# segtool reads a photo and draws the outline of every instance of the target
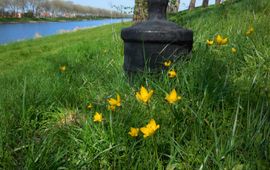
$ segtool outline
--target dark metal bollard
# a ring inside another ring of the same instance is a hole
[[[168,0],[148,0],[148,11],[149,17],[148,21],[142,22],[128,28],[122,29],[121,36],[124,41],[124,70],[128,73],[138,72],[142,72],[146,69],[151,71],[149,72],[157,72],[161,70],[164,61],[169,60],[175,61],[182,56],[189,53],[192,49],[193,39],[193,32],[190,30],[184,29],[180,27],[174,23],[166,20],[166,11],[168,4]]]

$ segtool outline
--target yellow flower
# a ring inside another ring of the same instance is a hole
[[[136,96],[137,100],[139,100],[145,103],[146,104],[150,99],[154,91],[152,90],[151,89],[148,93],[148,90],[144,87],[142,86],[139,92],[136,92]]]
[[[166,99],[168,103],[173,104],[179,100],[181,100],[181,96],[178,96],[176,90],[174,89],[169,93],[171,94],[167,94],[165,99]]]
[[[217,44],[219,44],[220,45],[223,39],[221,35],[217,35],[215,39]]]
[[[60,72],[62,72],[62,73],[66,71],[66,66],[64,65],[59,67]]]
[[[116,106],[120,107],[121,105],[121,99],[119,94],[117,94],[117,98],[116,99],[112,98],[109,98],[108,101],[111,106]]]
[[[212,40],[207,40],[207,45],[209,46],[213,45],[214,41]]]
[[[234,48],[231,48],[232,53],[236,53],[237,51],[237,49],[233,47]]]
[[[102,119],[102,113],[100,113],[96,112],[93,118],[93,121],[96,122],[102,122],[103,117]]]
[[[108,108],[108,110],[113,111],[115,111],[116,106],[112,105],[109,105]]]
[[[176,70],[170,70],[168,73],[169,78],[175,78],[177,74],[175,71]]]
[[[252,27],[250,27],[246,33],[247,36],[251,35],[254,31],[254,28]]]
[[[142,137],[146,138],[154,134],[156,130],[160,128],[160,125],[157,125],[154,119],[151,119],[149,123],[144,127],[140,128],[140,131],[145,135]]]
[[[224,38],[223,40],[222,38],[221,45],[226,45],[228,42],[228,38]]]
[[[139,133],[139,128],[135,128],[131,127],[129,133],[128,134],[133,137],[137,137]]]
[[[217,35],[215,39],[216,43],[219,45],[226,45],[228,42],[228,38],[224,38],[220,35]]]
[[[93,106],[90,102],[87,106],[87,110],[88,108],[89,110],[93,108]]]
[[[165,67],[170,67],[170,66],[172,62],[169,60],[167,61],[166,61],[163,63]]]

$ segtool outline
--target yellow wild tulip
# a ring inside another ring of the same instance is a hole
[[[89,109],[89,110],[93,108],[93,105],[90,103],[89,103],[86,108]]]
[[[167,94],[165,99],[166,99],[167,102],[171,104],[173,104],[177,102],[179,100],[181,100],[181,96],[178,96],[178,95],[175,89],[174,89],[169,93],[171,94]]]
[[[226,45],[228,42],[228,38],[224,38],[223,40],[222,38],[221,45]]]
[[[212,40],[207,40],[207,45],[209,46],[213,45],[214,41]]]
[[[154,134],[156,130],[160,128],[160,125],[157,125],[154,119],[151,119],[149,123],[144,127],[140,128],[140,131],[145,135],[142,137],[146,138]]]
[[[102,122],[103,116],[102,118],[102,113],[100,113],[96,112],[93,118],[93,121],[96,122]]]
[[[114,112],[116,108],[116,106],[112,105],[108,105],[107,109],[108,107],[108,111],[109,110]]]
[[[175,78],[177,75],[176,71],[174,70],[170,70],[168,73],[169,78]]]
[[[251,35],[254,31],[254,29],[255,28],[251,27],[247,30],[246,35],[247,36]]]
[[[150,99],[153,94],[154,91],[152,90],[151,89],[148,93],[148,90],[146,88],[142,86],[139,92],[136,92],[136,96],[137,100],[141,101],[146,104],[148,103]]]
[[[216,43],[219,45],[221,45],[223,39],[221,35],[217,35],[215,39]]]
[[[64,65],[59,67],[59,71],[63,73],[66,71],[66,66]]]
[[[238,52],[237,51],[237,49],[233,47],[232,49],[231,47],[231,52],[234,53]]]
[[[172,63],[169,59],[168,61],[166,61],[162,64],[166,67],[170,67]]]
[[[112,106],[116,106],[120,107],[121,105],[121,99],[119,94],[118,93],[116,99],[112,98],[110,98],[107,100],[110,105]]]
[[[216,43],[219,45],[226,45],[228,42],[228,38],[224,38],[220,35],[218,34],[215,39]]]
[[[131,127],[129,133],[128,134],[132,137],[137,137],[139,134],[139,128],[135,128]]]

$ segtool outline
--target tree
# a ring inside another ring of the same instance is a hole
[[[6,5],[6,1],[4,0],[0,0],[0,16],[4,16]]]
[[[218,5],[221,3],[221,0],[215,0],[215,4]]]
[[[1,9],[6,7],[6,2],[8,1],[4,0],[0,0],[0,7]]]
[[[203,0],[202,6],[204,7],[208,7],[209,1],[210,0]]]
[[[195,7],[196,0],[191,0],[189,6],[189,10],[193,10]]]
[[[148,8],[147,0],[135,0],[135,5],[134,10],[133,21],[136,22],[141,22],[147,20],[148,16],[148,10],[147,6]],[[170,0],[169,3],[167,10],[167,12],[174,12],[172,13],[178,12],[179,7],[180,3],[180,0]]]
[[[145,21],[147,18],[148,17],[147,0],[135,0],[135,5],[134,10],[133,21],[138,22]]]
[[[12,16],[17,16],[19,11],[20,12],[24,13],[24,16],[29,17],[36,17],[41,16],[41,12],[43,17],[51,16],[55,17],[59,16],[64,17],[88,16],[114,17],[119,17],[128,16],[126,15],[118,12],[102,9],[79,5],[75,4],[71,1],[65,0],[0,0],[0,16],[9,16],[12,12]]]
[[[11,10],[13,15],[15,15],[18,10],[19,2],[19,0],[7,0],[6,3],[7,6],[5,6]]]
[[[50,1],[47,0],[41,4],[41,9],[44,9],[42,10],[48,13],[52,11],[52,6]]]
[[[24,13],[26,8],[27,8],[27,5],[28,1],[26,0],[19,0],[18,4],[18,8],[20,8],[22,13]]]
[[[7,1],[5,0],[0,0],[0,9],[4,9],[6,6]]]
[[[42,3],[44,3],[47,1],[45,0],[28,0],[28,3],[27,3],[31,10],[32,10],[33,14],[35,14],[37,16],[39,13],[40,8],[41,10]]]
[[[180,0],[170,0],[168,5],[167,12],[170,13],[174,13],[178,12],[179,7],[180,3]]]

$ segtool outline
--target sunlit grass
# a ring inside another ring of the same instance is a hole
[[[239,3],[226,5],[172,17],[173,20],[193,30],[195,34],[193,51],[189,58],[176,63],[171,63],[167,70],[158,75],[143,74],[136,77],[131,83],[125,75],[122,68],[123,60],[123,44],[119,34],[121,28],[128,25],[119,24],[87,30],[4,46],[0,47],[0,168],[7,169],[152,169],[237,169],[268,169],[270,160],[270,150],[269,146],[270,130],[269,104],[270,98],[270,53],[269,2],[265,0],[256,1],[256,5],[250,0],[246,0]],[[228,43],[220,45],[215,42],[209,46],[207,40],[214,40],[218,34],[228,38]],[[102,113],[102,121],[94,121],[95,112]],[[129,135],[131,127],[140,129],[137,135]],[[108,106],[114,103],[118,105],[114,111],[108,110]],[[142,95],[141,89],[142,85],[148,90],[147,95]],[[253,26],[254,32],[249,35],[245,34]],[[171,77],[168,72],[175,70],[175,76]],[[232,48],[236,48],[237,52],[232,52]],[[108,103],[111,99],[117,102]],[[140,100],[147,98],[147,102]],[[117,99],[117,93],[121,99]]]

